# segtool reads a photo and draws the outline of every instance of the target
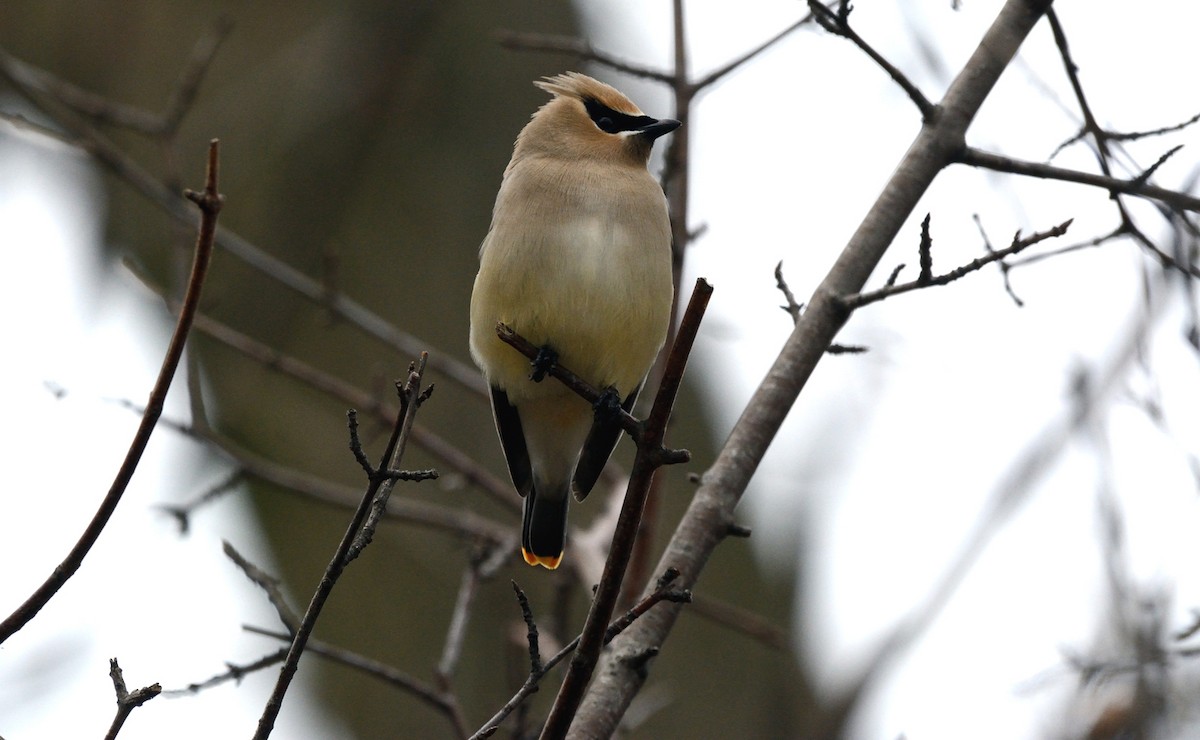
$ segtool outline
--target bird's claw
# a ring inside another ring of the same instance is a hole
[[[602,391],[593,405],[594,412],[596,420],[607,421],[617,417],[622,409],[621,399],[617,391],[614,387],[610,386]]]
[[[536,356],[531,362],[532,371],[529,377],[533,382],[540,383],[558,362],[558,353],[553,349],[547,345],[540,348]]]

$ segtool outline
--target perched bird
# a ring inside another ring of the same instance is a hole
[[[521,551],[527,563],[555,569],[564,551],[569,492],[581,501],[591,490],[620,437],[615,405],[630,410],[667,334],[673,296],[669,221],[663,189],[646,168],[653,141],[679,127],[679,121],[649,117],[616,89],[582,74],[566,73],[533,83],[553,96],[519,133],[495,203],[490,229],[480,247],[480,268],[474,284],[471,306],[470,350],[490,386],[494,417],[513,483],[524,499]],[[595,408],[545,373],[556,360],[599,389],[609,389]],[[496,336],[497,321],[506,325],[542,349],[533,365]]]

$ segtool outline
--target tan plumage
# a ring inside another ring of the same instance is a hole
[[[620,433],[613,423],[594,422],[593,408],[556,381],[532,382],[529,362],[497,338],[494,325],[501,320],[536,345],[556,350],[560,362],[600,389],[613,387],[629,408],[666,336],[672,300],[670,229],[663,192],[645,167],[654,139],[679,126],[677,121],[651,119],[614,88],[575,72],[534,83],[555,97],[538,110],[518,136],[497,197],[490,229],[482,244],[471,306],[470,350],[492,388],[494,413],[513,482],[525,499],[522,548],[527,562],[555,568],[561,559],[568,490],[581,500],[592,488]]]

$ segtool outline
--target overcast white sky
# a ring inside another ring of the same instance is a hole
[[[744,505],[764,564],[800,557],[796,536],[811,533],[805,568],[818,594],[804,624],[832,685],[932,588],[1002,476],[1032,437],[1065,410],[1071,371],[1105,363],[1139,299],[1141,258],[1135,247],[1121,242],[1013,272],[1013,282],[1026,307],[1014,307],[993,269],[942,289],[888,301],[854,316],[841,339],[871,346],[866,356],[829,357],[822,363],[756,479]],[[806,299],[866,211],[918,128],[918,116],[901,93],[846,42],[802,30],[701,98],[693,123],[693,224],[709,228],[688,256],[690,273],[708,276],[717,287],[692,370],[722,399],[721,434],[728,429],[790,330],[770,273],[780,259],[796,295]],[[0,364],[1,448],[11,489],[0,497],[0,560],[32,566],[10,569],[0,585],[4,611],[45,576],[81,530],[125,450],[137,420],[110,400],[145,398],[167,336],[154,300],[126,278],[96,282],[98,188],[78,154],[0,130],[0,336],[20,353]],[[221,476],[169,435],[159,434],[111,526],[77,577],[23,636],[0,649],[0,733],[11,740],[102,735],[112,713],[106,660],[118,655],[132,687],[154,679],[173,686],[208,675],[246,644],[240,623],[273,620],[251,586],[214,552],[225,537],[264,566],[271,562],[233,499],[183,540],[153,508],[163,485],[178,486],[181,468],[196,492]],[[1046,736],[1063,727],[1052,714],[1072,682],[1060,667],[1063,649],[1084,652],[1100,643],[1106,594],[1098,535],[1096,445],[1075,442],[985,554],[941,617],[882,685],[855,730],[862,738],[925,738]],[[1200,450],[1198,358],[1181,347],[1182,314],[1168,306],[1147,356],[1150,375],[1134,370],[1128,384],[1135,394],[1160,393],[1168,436],[1129,401],[1117,401],[1098,429],[1111,450],[1114,489],[1128,519],[1129,567],[1139,584],[1166,594],[1177,620],[1200,604],[1200,582],[1187,566],[1197,561],[1198,495],[1184,453]],[[1079,0],[1057,4],[1101,122],[1126,130],[1169,125],[1200,112],[1193,74],[1197,9],[1187,3]],[[919,218],[932,211],[935,267],[964,264],[983,251],[971,214],[979,214],[995,243],[1074,218],[1070,240],[1111,230],[1116,215],[1102,192],[953,169],[941,177],[882,265],[914,264]],[[1001,6],[993,1],[899,3],[863,0],[852,16],[858,30],[936,100]],[[968,135],[974,145],[1040,161],[1074,131],[1078,121],[1047,27],[1039,26]],[[270,677],[208,692],[204,702],[155,700],[138,711],[124,738],[243,736],[260,712]],[[793,22],[803,5],[781,2],[688,3],[694,74],[713,68]],[[583,7],[596,44],[628,59],[668,66],[669,4],[610,0]],[[96,613],[83,631],[76,614],[95,605],[97,587],[115,604],[135,598],[112,573],[131,568],[161,585],[158,600],[142,605],[136,624]],[[1143,167],[1174,142],[1190,145],[1158,174],[1159,183],[1177,187],[1194,167],[1197,134],[1130,146]],[[290,699],[280,737],[336,737],[336,727]],[[653,115],[670,113],[662,91],[600,71]],[[60,460],[62,428],[87,441],[71,460]],[[1092,170],[1092,156],[1077,146],[1056,163]],[[193,608],[197,595],[223,592],[231,599]],[[146,646],[166,643],[171,654],[146,654]],[[1161,224],[1141,208],[1152,237]]]

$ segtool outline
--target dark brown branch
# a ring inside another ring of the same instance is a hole
[[[690,302],[681,322],[664,371],[662,381],[641,435],[629,483],[605,566],[580,637],[579,649],[573,657],[542,733],[543,739],[564,737],[574,718],[605,642],[605,631],[611,620],[634,545],[644,503],[655,471],[667,462],[663,440],[676,396],[679,390],[690,351],[712,292],[711,286],[702,278],[697,280]]]
[[[956,157],[959,163],[1008,173],[1081,184],[1101,188],[1112,193],[1128,194],[1159,201],[1182,210],[1200,212],[1200,198],[1184,193],[1139,182],[1134,179],[1125,179],[1073,170],[1046,164],[1021,160],[976,149],[972,147],[964,147]]]
[[[794,324],[798,322],[803,310],[803,304],[797,302],[794,295],[786,281],[783,275],[782,260],[777,263],[774,273],[777,288],[784,294],[786,304],[780,307],[791,316]]]
[[[1064,235],[1072,222],[1070,219],[1050,229],[1021,239],[1018,231],[1009,247],[999,250],[990,251],[985,255],[944,274],[923,279],[919,277],[915,280],[905,283],[888,285],[876,290],[842,297],[842,303],[847,310],[855,310],[869,304],[897,295],[928,287],[945,285],[978,270],[987,265],[1019,253],[1025,249],[1044,240]]]
[[[851,5],[845,0],[840,1],[837,13],[818,0],[808,0],[809,7],[816,21],[827,31],[851,41],[889,75],[894,82],[903,90],[918,109],[923,120],[929,121],[936,112],[936,108],[907,76],[879,53],[851,28],[848,21]]]
[[[615,70],[639,77],[669,83],[673,77],[665,73],[620,60],[602,51],[595,49],[590,43],[578,38],[561,35],[500,30],[495,34],[500,45],[507,49],[559,53],[573,55],[584,61],[592,61]]]
[[[125,683],[122,671],[116,658],[111,658],[110,663],[110,675],[115,689],[117,704],[117,711],[112,723],[106,735],[104,740],[112,740],[116,738],[123,725],[133,710],[159,695],[162,690],[158,683],[129,692]]]
[[[217,140],[213,140],[209,146],[204,190],[199,193],[187,191],[186,196],[200,207],[201,215],[193,261],[182,308],[155,384],[151,392],[137,432],[109,490],[88,526],[66,557],[40,587],[0,625],[0,645],[35,616],[77,570],[113,514],[135,472],[161,414],[168,391],[183,353],[207,273],[213,248],[217,219],[223,200],[218,190],[219,149]]]
[[[391,481],[384,476],[372,476],[356,511],[323,575],[304,615],[297,628],[274,690],[265,707],[254,736],[255,740],[266,740],[270,735],[288,689],[298,667],[298,663],[323,608],[336,583],[349,562],[348,555],[368,517],[372,504],[382,487],[390,485]],[[423,393],[421,385],[427,356],[423,353],[419,360],[410,366],[409,374],[401,393],[401,407],[390,439],[381,458],[380,471],[392,470],[399,463]]]
[[[569,369],[556,362],[548,371],[548,375],[560,381],[590,404],[595,404],[601,396],[601,392]],[[517,333],[513,329],[499,321],[496,326],[496,333],[501,340],[531,360],[538,356],[539,348]],[[641,435],[641,422],[623,409],[614,412],[615,417],[620,421],[622,428],[636,440]]]

